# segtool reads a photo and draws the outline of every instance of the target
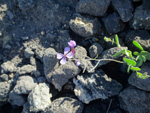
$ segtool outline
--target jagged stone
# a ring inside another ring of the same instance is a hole
[[[107,8],[108,8],[110,4],[110,0],[81,0],[77,3],[76,10],[77,12],[82,13],[89,14],[95,16],[104,16],[105,12],[106,14]]]
[[[150,84],[149,86],[150,82],[150,78],[145,79],[141,79],[136,76],[136,73],[132,73],[128,80],[129,84],[130,84],[138,88],[146,91],[150,91]],[[148,75],[150,75],[150,63],[148,62],[144,63],[141,67],[141,69],[140,73],[142,73],[142,74],[146,72],[147,72]]]
[[[52,71],[57,68],[58,68],[58,62],[59,60],[55,57],[57,56],[57,52],[52,48],[49,48],[45,50],[43,58],[43,62],[44,66],[43,64],[44,72],[45,76],[50,83],[51,81]]]
[[[51,100],[50,100],[52,95],[51,95],[49,91],[50,91],[49,85],[44,83],[41,83],[35,87],[29,94],[28,96],[28,100],[30,107],[30,112],[35,112],[44,111],[46,108],[47,107],[51,105]]]
[[[101,24],[98,20],[97,18],[90,17],[86,17],[79,15],[81,14],[75,14],[73,19],[71,19],[69,23],[70,27],[74,32],[83,37],[87,37],[92,36],[99,32],[101,25]]]
[[[74,92],[77,97],[83,102],[87,104],[91,101],[98,99],[106,99],[112,96],[114,96],[118,94],[122,88],[122,85],[116,81],[111,79],[112,78],[110,78],[101,70],[100,70],[95,73],[87,75],[88,74],[82,75],[78,75],[76,79],[74,79],[75,87]]]
[[[84,105],[79,101],[75,99],[68,97],[63,97],[59,98],[53,101],[51,105],[51,107],[47,108],[46,112],[41,112],[44,113],[82,113]]]
[[[51,77],[52,83],[55,87],[57,89],[60,91],[61,91],[63,85],[68,82],[69,79],[74,77],[79,74],[81,70],[80,69],[80,68],[75,65],[72,61],[67,61],[66,64],[62,65],[59,65],[61,66],[57,69],[56,69],[52,72],[52,76]]]
[[[143,91],[135,88],[133,87],[129,87],[127,88],[120,93],[119,96],[120,107],[125,110],[129,112],[130,113],[149,113],[150,111],[150,107],[149,109],[150,103],[149,104],[150,98],[150,93],[148,92]]]
[[[18,79],[16,84],[14,88],[13,87],[13,92],[19,95],[22,94],[27,94],[31,92],[37,84],[37,83],[36,79],[31,77],[32,76],[20,76],[22,77],[18,77],[20,78]]]

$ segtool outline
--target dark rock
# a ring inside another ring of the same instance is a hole
[[[87,75],[87,74],[80,76],[78,74],[77,79],[74,79],[74,82],[76,86],[74,90],[75,95],[83,102],[87,104],[91,101],[93,100],[100,99],[106,99],[112,96],[114,96],[118,94],[122,88],[122,85],[116,81],[111,79],[112,78],[110,78],[101,70],[100,70],[95,73]]]
[[[114,109],[116,110],[112,110],[108,113],[123,113],[118,109]]]
[[[11,49],[12,47],[11,46],[7,44],[4,48],[7,49]]]
[[[104,16],[105,12],[106,14],[107,8],[108,8],[110,4],[110,0],[80,0],[77,5],[76,7],[76,11],[80,13],[91,14],[89,15],[98,16]]]
[[[85,106],[84,111],[83,113],[105,113],[107,109],[107,105],[106,107],[105,103],[101,102],[93,101],[91,102],[87,105]]]
[[[6,11],[8,12],[6,12],[8,17],[9,17],[10,21],[11,20],[14,18],[14,14],[9,10]]]
[[[22,40],[26,41],[27,39],[28,41],[29,37],[25,36],[21,38],[23,39]]]
[[[22,74],[27,74],[32,73],[36,71],[36,67],[33,66],[28,64],[29,65],[25,65],[20,68],[17,70],[17,74],[21,75]]]
[[[94,43],[90,46],[89,51],[90,57],[93,58],[100,54],[101,52],[102,54],[103,49],[101,45],[98,43]]]
[[[45,83],[46,82],[46,78],[44,77],[38,77],[37,79],[38,83]]]
[[[66,6],[70,6],[74,8],[75,8],[78,1],[79,0],[66,0],[62,2],[62,0],[57,0],[60,4]]]
[[[58,29],[63,28],[61,27],[65,25],[64,24],[68,25],[68,23],[71,17],[73,12],[72,12],[71,8],[69,8],[65,6],[60,5],[60,4],[56,2],[58,1],[51,0],[47,1],[47,0],[42,1],[38,1],[34,0],[36,3],[37,4],[36,7],[32,8],[32,10],[30,10],[30,14],[29,16],[34,20],[30,20],[30,24],[33,25],[34,25],[35,28],[39,30],[37,31],[49,30],[49,31]]]
[[[71,61],[67,61],[66,64],[63,65],[59,65],[61,66],[57,69],[56,69],[52,72],[52,76],[51,77],[52,83],[55,87],[57,89],[60,91],[61,91],[63,85],[68,82],[69,79],[74,77],[80,73],[80,69]]]
[[[132,1],[130,0],[112,0],[112,4],[115,9],[119,14],[121,18],[121,19],[123,22],[127,22],[132,19],[133,16],[132,11],[133,13],[133,8]]]
[[[23,105],[23,109],[21,113],[33,113],[29,111],[29,103],[27,102]]]
[[[52,95],[51,95],[49,91],[50,91],[49,85],[44,83],[41,83],[35,87],[30,93],[28,96],[28,100],[30,107],[30,112],[34,112],[43,111],[47,108],[45,107],[49,107],[51,104],[51,100],[50,100]]]
[[[75,99],[68,97],[63,97],[59,98],[53,101],[51,105],[51,107],[47,108],[46,112],[41,112],[44,113],[82,113],[84,105],[79,101]]]
[[[142,9],[146,10],[150,10],[150,4],[149,0],[143,0],[142,5]]]
[[[73,19],[70,20],[69,24],[71,29],[76,33],[81,36],[86,37],[92,36],[98,33],[100,29],[101,25],[101,24],[98,20],[97,18],[88,17],[84,17],[79,14],[75,14]]]
[[[0,82],[8,81],[9,79],[7,74],[4,74],[0,75]]]
[[[12,105],[23,106],[23,105],[25,102],[26,101],[24,96],[20,95],[17,94],[12,91],[9,93],[9,103]]]
[[[131,23],[131,26],[135,29],[141,29],[150,30],[150,8],[148,9],[143,9],[141,5],[139,8],[138,6],[135,10],[133,19]]]
[[[133,2],[139,2],[143,0],[141,0],[133,0]]]
[[[150,94],[147,92],[131,87],[128,88],[122,91],[119,95],[120,107],[125,110],[128,111],[130,112],[128,113],[149,113],[150,111],[150,107],[149,109],[150,104],[149,102],[150,98]]]
[[[130,84],[138,88],[146,91],[150,91],[150,84],[149,86],[150,82],[150,78],[145,79],[141,79],[136,76],[136,73],[132,73],[128,80],[129,84]],[[150,75],[150,63],[148,62],[147,62],[142,65],[140,73],[144,73],[147,72],[148,75]]]
[[[10,89],[10,84],[6,82],[0,82],[0,102],[4,102],[8,100],[8,97]]]
[[[13,62],[9,61],[5,62],[1,65],[1,73],[14,72],[15,72],[17,68],[16,67]]]
[[[74,58],[80,62],[79,68],[80,67],[84,70],[88,71],[90,73],[95,71],[96,70],[92,70],[92,71],[90,70],[94,68],[94,67],[92,63],[89,59],[87,55],[87,52],[85,48],[81,46],[77,46],[75,49],[76,53],[75,52]]]
[[[121,48],[117,47],[116,47],[109,49],[102,52],[102,54],[96,59],[107,59],[103,61],[100,61],[99,65],[98,63],[98,67],[99,67],[108,63],[112,61],[110,60],[106,60],[109,59],[113,59],[111,60],[115,59],[118,59],[120,56],[113,57],[114,53],[115,55],[116,53],[121,51],[121,50],[125,48],[126,49],[128,48],[126,47],[122,47],[122,49]],[[97,63],[97,61],[94,62]]]
[[[33,8],[34,4],[34,0],[18,0],[18,4],[20,9],[24,11],[26,11],[32,8]]]
[[[35,54],[37,59],[38,59],[42,62],[43,62],[43,58],[44,52],[45,50],[41,48],[37,48],[39,49],[36,49]]]
[[[57,32],[57,36],[56,40],[54,44],[55,46],[54,47],[57,52],[63,52],[63,49],[61,48],[64,48],[68,46],[68,42],[71,40],[70,35],[70,31],[68,30],[58,30]],[[68,21],[68,23],[69,23],[69,22]]]
[[[43,65],[44,63],[43,67],[45,76],[50,83],[51,81],[52,71],[57,68],[58,68],[58,59],[56,58],[57,54],[57,53],[53,48],[49,48],[45,50],[43,58]]]
[[[25,58],[29,58],[33,56],[34,54],[34,53],[30,48],[26,48],[24,52],[24,54]]]
[[[37,70],[32,73],[34,74],[36,78],[41,76],[41,73]]]
[[[150,51],[150,42],[149,44],[150,40],[149,36],[150,38],[150,33],[145,30],[131,30],[133,31],[129,31],[126,36],[125,40],[125,44],[128,46],[130,50],[134,51],[137,50],[135,51],[140,50],[138,48],[134,46],[132,42],[135,40],[136,41],[142,46],[144,50]]]
[[[30,76],[20,76],[22,77],[18,77],[20,78],[18,79],[16,84],[14,88],[13,87],[13,92],[16,94],[20,95],[21,94],[29,94],[32,90],[37,84],[37,83],[36,79],[35,79]]]
[[[74,88],[74,84],[72,80],[68,82],[64,85],[63,90],[69,91],[73,92]]]
[[[125,26],[124,24],[120,19],[120,18],[117,13],[113,13],[107,16],[102,18],[102,20],[104,23],[104,25],[106,29],[109,34],[113,33],[117,33],[123,30]]]

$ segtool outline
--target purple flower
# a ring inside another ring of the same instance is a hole
[[[69,58],[73,58],[73,54],[74,53],[70,52],[70,48],[69,47],[65,47],[64,52],[64,54],[60,53],[57,53],[57,59],[61,59],[60,62],[60,64],[65,64],[66,63],[66,59]]]
[[[74,40],[70,40],[70,42],[68,42],[69,46],[72,48],[74,48],[76,46],[76,42]]]
[[[71,50],[74,56],[75,53],[75,51],[74,47],[76,46],[76,42],[73,40],[72,40],[69,42],[68,43],[71,48]]]
[[[77,60],[75,62],[77,67],[78,66],[81,64],[78,60]]]

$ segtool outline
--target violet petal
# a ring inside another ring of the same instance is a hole
[[[64,57],[60,60],[60,64],[65,64],[66,62],[66,58]]]
[[[64,55],[61,53],[57,53],[57,59],[61,59]]]
[[[66,57],[69,58],[73,58],[73,53],[72,52],[68,52],[70,53],[66,54]]]
[[[74,40],[72,40],[69,42],[68,43],[70,47],[75,47],[76,46],[76,42]]]
[[[78,60],[77,60],[75,62],[77,67],[78,66],[81,64]]]
[[[65,56],[68,52],[69,54],[70,48],[69,47],[65,47],[64,52]]]

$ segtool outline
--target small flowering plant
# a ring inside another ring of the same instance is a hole
[[[64,54],[60,53],[57,53],[57,59],[61,59],[60,62],[60,64],[65,64],[67,60],[68,59],[72,59],[75,54],[75,50],[74,47],[76,46],[76,42],[74,40],[70,40],[68,43],[68,45],[71,47],[65,47],[64,52]],[[80,64],[81,63],[77,60],[75,60],[76,65],[79,66]],[[71,48],[71,49],[70,50],[70,48]]]

